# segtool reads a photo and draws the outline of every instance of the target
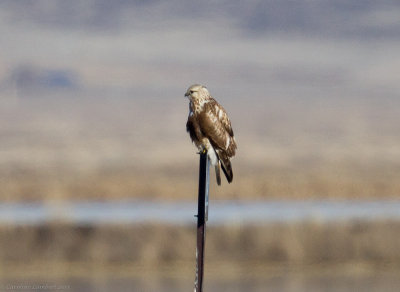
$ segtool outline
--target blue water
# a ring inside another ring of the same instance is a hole
[[[131,201],[91,202],[63,202],[42,204],[38,203],[0,203],[0,223],[25,224],[37,224],[56,221],[87,224],[94,223],[130,223],[161,222],[175,224],[191,224],[197,219],[193,216],[197,213],[197,202],[152,202],[131,200]],[[391,219],[400,220],[400,200],[391,200],[387,201],[243,201],[210,201],[208,224],[232,224],[295,221],[311,220],[316,221],[331,221],[359,219],[364,220]]]

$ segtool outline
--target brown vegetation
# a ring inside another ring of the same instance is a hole
[[[0,184],[0,201],[34,200],[103,199],[138,198],[170,200],[181,199],[190,199],[196,196],[197,185],[198,157],[185,129],[187,105],[183,99],[160,100],[156,98],[144,101],[131,98],[112,101],[84,99],[72,101],[60,100],[24,100],[16,106],[0,110]],[[251,100],[231,99],[226,107],[231,117],[238,146],[237,154],[233,161],[234,181],[229,185],[223,180],[223,187],[217,188],[212,170],[212,196],[225,199],[272,198],[394,198],[400,195],[400,164],[399,107],[396,100],[386,100],[384,105],[355,99],[340,100],[336,99],[258,99]]]
[[[206,254],[208,263],[228,263],[232,265],[280,265],[341,264],[364,263],[375,266],[388,265],[400,268],[400,252],[398,248],[400,244],[400,222],[380,221],[376,222],[358,221],[339,223],[325,223],[314,221],[307,222],[249,225],[209,226],[207,236]],[[84,225],[80,226],[61,223],[36,226],[0,226],[0,265],[3,270],[9,263],[25,265],[37,262],[58,263],[62,262],[93,264],[130,264],[142,266],[153,266],[194,262],[195,248],[195,229],[191,226],[180,226],[149,224],[127,225]]]
[[[69,170],[58,173],[26,171],[22,173],[1,173],[1,181],[0,198],[4,201],[35,200],[52,200],[85,199],[106,200],[127,198],[173,200],[180,199],[190,200],[196,198],[197,184],[197,156],[193,155],[194,162],[176,170],[144,168],[140,169],[130,168],[117,168],[92,172],[73,173]],[[343,164],[335,167],[328,166],[324,168],[320,166],[315,168],[301,166],[289,168],[267,166],[263,169],[254,171],[251,167],[242,163],[235,163],[235,179],[232,185],[223,180],[223,186],[219,188],[215,185],[214,171],[211,172],[212,196],[218,199],[318,199],[326,198],[331,199],[345,199],[398,198],[400,191],[400,169],[393,166],[371,166],[363,168]]]

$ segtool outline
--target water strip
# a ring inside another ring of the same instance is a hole
[[[190,224],[195,222],[194,214],[196,214],[197,207],[195,202],[153,202],[132,200],[130,201],[80,202],[82,201],[49,203],[45,204],[39,203],[0,203],[0,224],[39,224],[58,221],[85,224],[106,224],[161,222],[175,224]],[[311,220],[316,221],[363,220],[400,220],[400,200],[374,201],[327,201],[319,200],[317,201],[210,201],[209,212],[209,224],[233,224],[298,221]]]

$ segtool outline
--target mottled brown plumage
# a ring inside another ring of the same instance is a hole
[[[233,174],[230,158],[234,156],[237,148],[230,120],[224,108],[212,97],[204,86],[196,84],[189,87],[185,95],[190,99],[189,108],[189,115],[186,127],[193,142],[200,151],[207,149],[211,162],[215,167],[218,186],[221,182],[219,171],[219,165],[221,164],[222,169],[229,183],[232,182]]]

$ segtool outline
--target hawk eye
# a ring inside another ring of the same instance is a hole
[[[193,93],[195,92],[192,90],[190,90],[191,95]]]

